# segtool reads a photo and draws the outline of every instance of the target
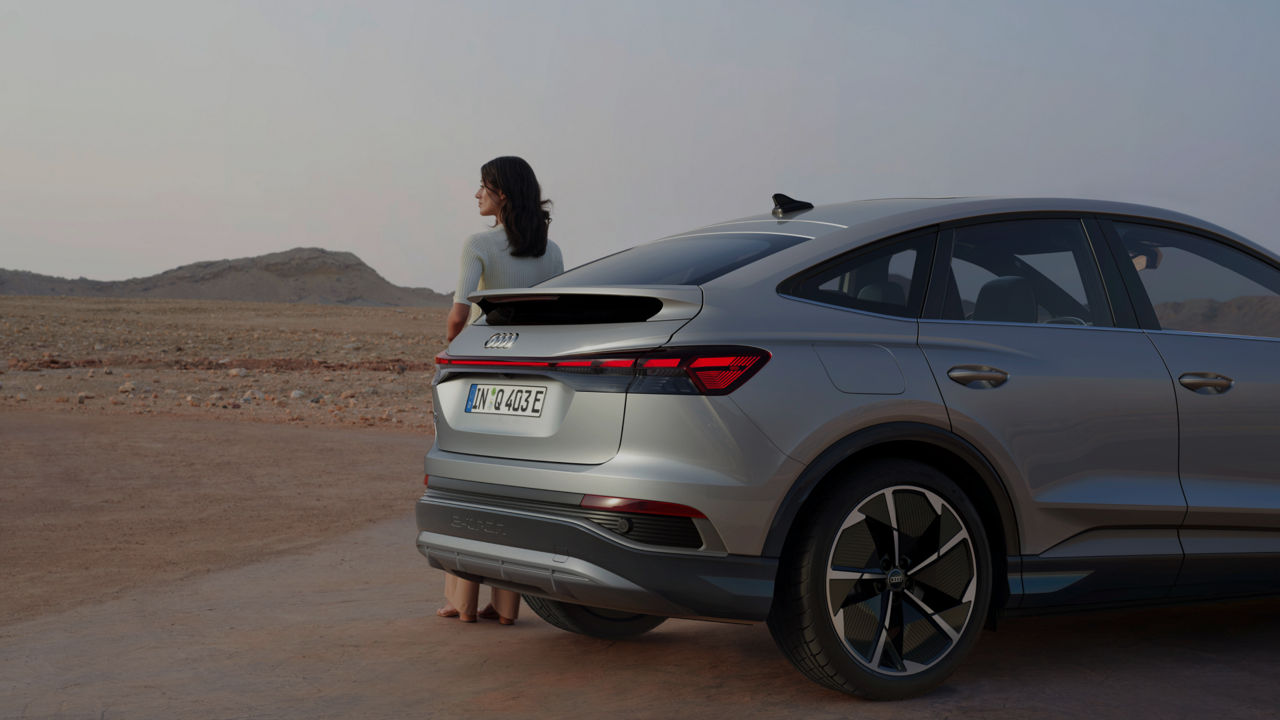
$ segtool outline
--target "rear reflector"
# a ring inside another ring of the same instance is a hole
[[[428,486],[429,480],[429,475],[424,475],[424,486]]]
[[[626,391],[631,393],[658,394],[721,395],[730,393],[742,385],[770,359],[770,354],[756,347],[679,347],[644,353],[619,353],[603,357],[578,357],[561,359],[495,358],[459,358],[443,353],[436,358],[437,366],[448,368],[469,368],[493,370],[499,372],[544,371],[614,377],[627,384]]]
[[[589,509],[642,514],[658,515],[672,517],[705,518],[704,514],[693,508],[683,505],[665,502],[593,495],[585,495],[580,504],[584,509]]]

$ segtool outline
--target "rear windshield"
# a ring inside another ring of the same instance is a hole
[[[699,285],[774,253],[804,241],[805,237],[759,233],[709,233],[668,239],[631,248],[572,269],[542,283],[538,287],[634,285]]]

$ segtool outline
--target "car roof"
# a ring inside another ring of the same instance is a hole
[[[1227,229],[1184,213],[1127,202],[1075,199],[1071,197],[883,197],[883,199],[842,202],[789,213],[780,218],[768,213],[711,224],[679,235],[684,236],[714,232],[763,232],[796,233],[813,239],[837,232],[841,237],[860,236],[869,242],[896,232],[959,220],[1009,213],[1073,213],[1119,215],[1182,224],[1219,234],[1273,259],[1277,254]]]
[[[786,267],[840,249],[847,249],[912,230],[944,223],[1011,213],[1062,212],[1136,217],[1178,224],[1200,229],[1222,236],[1276,262],[1280,261],[1275,253],[1227,229],[1186,214],[1147,205],[1088,199],[1029,197],[944,197],[940,198],[885,198],[822,205],[777,217],[769,212],[710,225],[671,237],[737,232],[791,234],[807,237],[810,241],[729,274],[739,282],[758,275],[793,271]]]

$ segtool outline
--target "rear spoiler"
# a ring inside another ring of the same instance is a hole
[[[702,306],[703,299],[700,287],[686,285],[664,286],[614,286],[559,288],[523,288],[480,291],[469,296],[469,300],[479,305],[484,314],[487,325],[548,325],[622,323],[670,320],[686,320],[696,316]]]

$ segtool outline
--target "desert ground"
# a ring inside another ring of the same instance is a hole
[[[432,359],[442,348],[442,311],[204,302],[0,297],[0,679],[0,718],[395,718],[497,713],[512,717],[559,717],[578,712],[613,717],[1006,718],[1157,717],[1280,717],[1280,601],[1273,599],[1003,620],[945,685],[925,698],[899,703],[864,703],[810,684],[787,664],[763,627],[672,621],[631,642],[603,642],[558,631],[526,610],[513,628],[434,618],[442,578],[414,550],[412,504],[421,491],[422,455],[431,443],[429,392]]]

